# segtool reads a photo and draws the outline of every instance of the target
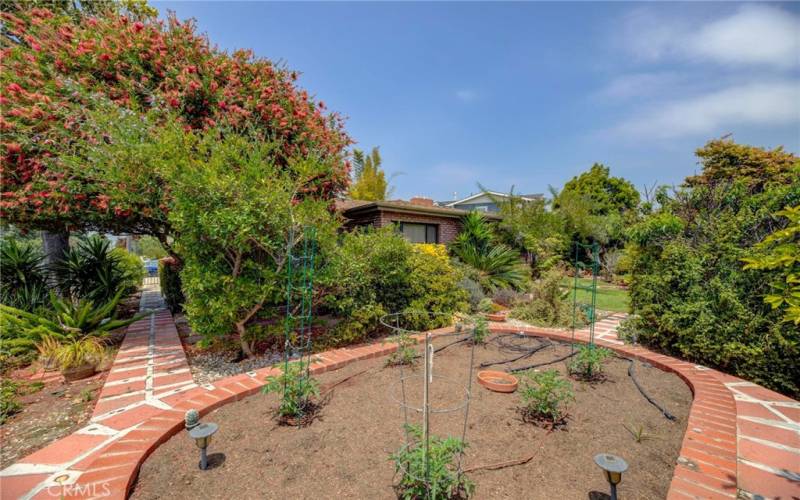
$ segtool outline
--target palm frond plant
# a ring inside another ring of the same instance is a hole
[[[7,305],[27,311],[33,311],[47,302],[47,277],[43,262],[43,255],[36,249],[29,245],[19,243],[13,239],[6,239],[0,246],[0,261],[2,261],[2,280],[0,280],[0,302]]]
[[[140,314],[128,319],[122,320],[114,318],[114,312],[123,292],[119,291],[112,299],[97,306],[91,301],[87,300],[74,301],[61,299],[51,292],[50,299],[54,315],[52,319],[42,314],[37,314],[0,304],[0,320],[2,341],[0,351],[4,355],[19,355],[38,352],[46,363],[56,362],[64,369],[70,368],[74,361],[81,356],[87,361],[94,361],[100,358],[98,346],[104,345],[103,340],[110,331],[126,326],[144,316]]]
[[[520,259],[519,252],[503,244],[494,243],[494,237],[491,228],[481,213],[477,212],[471,212],[462,218],[462,230],[456,239],[450,244],[450,250],[462,263],[471,268],[473,276],[484,290],[492,292],[503,288],[520,289],[524,285],[527,272]]]
[[[128,274],[121,262],[121,258],[119,254],[112,251],[110,241],[98,235],[91,235],[80,240],[76,247],[70,249],[65,253],[64,258],[53,266],[59,287],[64,294],[74,298],[88,299],[97,303],[109,301],[118,291],[127,289]]]

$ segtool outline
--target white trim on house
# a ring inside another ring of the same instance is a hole
[[[483,191],[476,194],[471,195],[463,199],[444,204],[445,207],[452,207],[486,195],[505,198],[509,198],[511,196],[509,194],[491,191]],[[532,201],[535,199],[533,198],[523,196],[519,196],[519,198],[525,201]]]

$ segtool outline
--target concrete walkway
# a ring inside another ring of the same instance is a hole
[[[271,367],[228,378],[200,387],[193,383],[172,317],[163,307],[157,289],[145,290],[141,307],[155,310],[149,317],[131,325],[103,389],[89,425],[0,471],[1,499],[26,498],[100,498],[125,498],[142,462],[159,445],[183,428],[183,414],[192,407],[204,414],[220,406],[257,393],[268,375],[279,373]],[[669,493],[671,499],[704,498],[800,498],[800,403],[770,390],[702,366],[658,354],[638,346],[630,346],[617,339],[616,328],[625,315],[617,314],[597,322],[594,336],[598,344],[680,375],[693,390],[694,398],[686,433]],[[316,374],[337,369],[355,361],[387,355],[398,347],[390,342],[328,351],[317,356],[311,371]],[[570,338],[572,333],[553,329],[513,327],[503,323],[491,323],[492,332],[521,332],[565,340]],[[588,330],[576,331],[576,340],[588,341]],[[453,331],[446,328],[432,331],[436,334]]]

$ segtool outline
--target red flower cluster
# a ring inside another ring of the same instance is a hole
[[[58,221],[77,225],[86,220],[137,218],[143,213],[163,211],[163,205],[124,206],[102,194],[102,187],[90,181],[61,174],[57,161],[82,133],[88,95],[98,93],[131,110],[145,110],[153,106],[167,106],[176,112],[189,128],[201,129],[222,125],[242,130],[254,128],[283,143],[281,161],[312,153],[332,160],[340,166],[308,188],[310,192],[329,198],[347,188],[348,170],[342,154],[350,141],[337,114],[324,113],[325,104],[313,102],[306,91],[295,87],[296,73],[254,56],[250,51],[223,52],[211,46],[207,38],[196,33],[194,24],[171,17],[166,23],[155,19],[132,22],[126,17],[84,19],[80,23],[38,7],[23,14],[1,14],[9,34],[0,41],[3,70],[0,76],[0,129],[3,133],[0,169],[3,185],[0,195],[0,215],[12,222],[44,227]]]

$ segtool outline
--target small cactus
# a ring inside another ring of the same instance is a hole
[[[198,411],[194,409],[191,409],[186,412],[185,417],[185,426],[186,430],[190,430],[195,427],[199,424],[200,416]]]

